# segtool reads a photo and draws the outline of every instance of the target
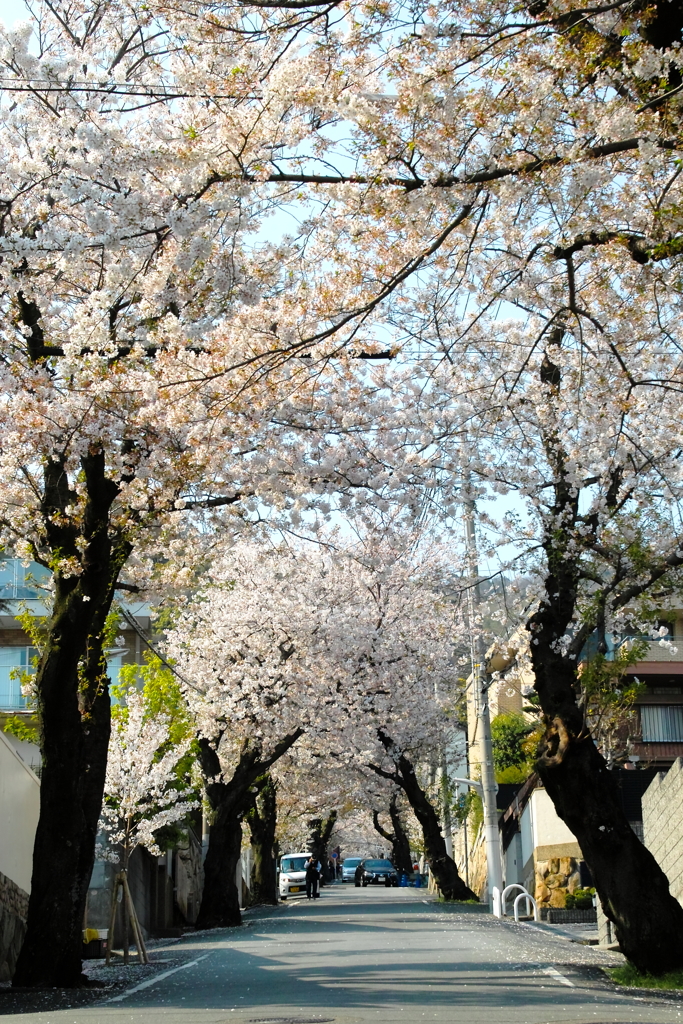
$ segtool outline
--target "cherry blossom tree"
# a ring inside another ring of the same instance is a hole
[[[125,895],[122,903],[124,963],[129,961],[128,913],[130,909],[138,944],[142,941],[137,918],[128,889],[127,874],[131,855],[138,846],[143,846],[156,856],[161,854],[156,834],[162,829],[180,821],[200,803],[196,797],[196,786],[186,777],[187,769],[186,759],[192,742],[191,734],[177,742],[171,716],[152,713],[143,693],[130,688],[126,694],[125,706],[119,708],[110,738],[104,800],[99,826],[112,846],[119,847],[121,870],[116,879],[116,886],[122,885]]]
[[[434,484],[470,465],[443,442],[472,423],[479,379],[460,355],[480,355],[484,380],[491,338],[504,334],[515,352],[498,365],[496,385],[517,397],[535,367],[539,386],[523,394],[542,411],[560,373],[564,392],[586,394],[581,359],[594,359],[599,393],[605,390],[597,365],[611,359],[622,403],[677,386],[680,20],[668,3],[612,3],[586,11],[575,3],[417,5],[406,27],[402,6],[351,4],[353,19],[334,2],[287,7],[196,2],[131,4],[80,0],[67,6],[35,4],[35,47],[24,29],[3,36],[5,148],[0,167],[2,217],[3,395],[0,430],[3,543],[53,569],[55,603],[36,685],[43,724],[43,810],[37,836],[27,938],[15,979],[22,984],[78,983],[80,929],[103,782],[109,725],[101,637],[115,588],[135,581],[122,573],[146,536],[164,537],[201,509],[233,508],[230,521],[293,505],[294,515],[335,487],[372,490],[380,504],[401,496],[419,508],[406,483]],[[646,964],[661,965],[654,922],[672,915],[670,929],[658,930],[670,964],[681,922],[663,894],[646,926],[644,916],[628,942],[629,911],[616,909],[627,948],[653,943]],[[296,206],[293,236],[263,242],[267,215]],[[600,835],[584,838],[597,874],[605,870]],[[392,380],[359,357],[392,356]],[[503,302],[516,309],[511,323],[492,328]],[[611,501],[609,460],[598,469],[606,500]],[[596,767],[590,785],[602,793],[608,782]],[[607,887],[607,904],[621,907],[623,896]],[[655,870],[634,852],[634,872]],[[575,363],[569,378],[563,360],[570,349]],[[473,444],[492,435],[477,424]]]
[[[205,885],[197,923],[199,927],[217,927],[241,923],[239,894],[235,882],[235,870],[241,849],[243,818],[252,811],[255,795],[269,782],[267,772],[294,745],[317,715],[318,692],[325,685],[307,654],[293,639],[288,618],[295,601],[291,580],[283,574],[297,563],[292,559],[271,557],[253,548],[240,546],[217,560],[207,574],[210,580],[183,609],[177,625],[167,635],[167,649],[186,682],[185,693],[199,735],[199,759],[212,815],[209,849],[205,862]]]
[[[134,690],[127,692],[125,715],[119,716],[112,729],[105,787],[105,797],[100,824],[112,845],[120,846],[123,869],[127,869],[132,852],[139,844],[158,856],[161,852],[155,835],[160,829],[184,818],[191,809],[198,806],[192,783],[183,782],[178,773],[178,768],[190,750],[192,736],[172,745],[170,723],[168,716],[150,716],[143,695]]]

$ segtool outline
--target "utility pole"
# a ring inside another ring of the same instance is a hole
[[[499,830],[496,803],[497,786],[495,780],[488,692],[486,681],[484,641],[480,633],[474,634],[474,622],[477,611],[481,604],[475,523],[475,501],[468,497],[465,501],[465,535],[470,577],[475,583],[468,588],[468,604],[470,619],[472,658],[472,683],[474,690],[474,703],[479,731],[479,748],[481,752],[481,779],[487,864],[488,898],[494,913],[493,889],[497,888],[500,894],[503,889],[503,884]]]
[[[440,784],[442,804],[443,830],[447,853],[452,859],[453,855],[452,820],[450,802],[451,797],[445,750],[443,748],[440,753]]]

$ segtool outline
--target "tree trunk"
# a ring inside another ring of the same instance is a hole
[[[216,808],[215,817],[211,824],[209,846],[204,865],[204,889],[199,913],[196,922],[197,929],[237,926],[241,924],[240,895],[236,881],[236,873],[241,854],[242,838],[242,814],[236,811],[237,801],[227,798]]]
[[[412,860],[408,838],[405,832],[397,804],[396,793],[391,796],[389,807],[389,812],[394,832],[390,833],[382,827],[377,810],[373,812],[373,823],[376,831],[392,845],[392,861],[399,874],[412,874]]]
[[[277,820],[277,807],[276,786],[269,773],[257,780],[260,789],[246,817],[250,828],[252,846],[254,857],[251,888],[251,905],[278,905],[276,861],[274,855],[275,835]]]
[[[37,704],[41,725],[42,770],[39,819],[36,832],[26,934],[13,979],[14,987],[71,987],[84,983],[81,971],[82,932],[88,887],[94,863],[96,836],[103,795],[110,728],[110,705],[101,636],[114,596],[118,574],[130,551],[128,543],[112,541],[108,532],[108,513],[118,489],[104,477],[104,455],[96,454],[82,460],[88,495],[81,533],[60,524],[53,526],[49,544],[69,554],[79,536],[86,542],[82,555],[78,552],[82,568],[81,576],[54,576],[54,604],[36,677]],[[56,509],[72,500],[65,488],[63,468],[50,463],[46,470],[46,509]]]
[[[412,764],[404,754],[398,751],[393,740],[380,728],[377,732],[381,742],[394,761],[395,770],[390,772],[374,764],[368,765],[372,770],[400,787],[405,794],[422,829],[426,855],[433,875],[444,898],[448,900],[478,900],[477,896],[460,878],[456,864],[448,854],[437,814],[418,781]]]
[[[331,880],[327,848],[338,817],[337,809],[333,809],[326,819],[317,818],[309,820],[308,825],[311,830],[309,841],[309,848],[312,855],[321,863],[321,883]]]
[[[683,908],[670,893],[668,880],[652,855],[633,832],[624,814],[614,781],[604,759],[583,727],[583,716],[574,699],[575,664],[563,664],[559,654],[538,644],[532,654],[540,703],[546,713],[546,733],[539,750],[538,772],[559,816],[576,837],[592,876],[606,916],[612,921],[621,950],[640,972],[660,974],[683,967]]]
[[[411,853],[409,840],[404,828],[400,812],[397,803],[395,794],[390,802],[389,811],[394,831],[393,849],[394,863],[397,869],[401,872],[408,874],[412,872],[413,863]]]
[[[236,926],[241,924],[240,899],[235,877],[237,864],[241,853],[242,819],[253,804],[254,794],[252,790],[257,781],[296,741],[304,732],[299,728],[277,743],[271,755],[263,757],[261,744],[244,740],[237,766],[228,783],[212,781],[223,776],[218,750],[222,733],[214,746],[204,737],[199,737],[199,758],[205,781],[206,794],[213,813],[209,836],[209,845],[204,865],[204,886],[200,908],[196,923],[198,929]]]
[[[110,725],[109,695],[105,685],[94,702],[86,728],[79,708],[77,661],[84,642],[77,629],[64,624],[60,630],[61,645],[44,659],[39,684],[42,725],[42,769],[39,818],[34,845],[32,879],[26,934],[13,979],[13,986],[69,987],[81,984],[82,929],[88,887],[94,862],[97,828],[103,792]]]

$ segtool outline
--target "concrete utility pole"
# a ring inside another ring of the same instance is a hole
[[[496,802],[497,787],[494,772],[488,692],[486,681],[484,641],[481,635],[474,637],[473,629],[476,612],[481,603],[475,524],[475,503],[469,497],[465,502],[465,534],[470,576],[476,583],[468,588],[468,603],[472,636],[472,682],[474,690],[474,703],[479,729],[479,748],[481,752],[481,780],[487,862],[488,896],[489,902],[494,910],[493,897],[494,886],[502,893],[503,885],[500,840]]]
[[[442,803],[443,825],[443,833],[445,841],[447,853],[452,859],[453,853],[452,820],[451,816],[450,799],[450,789],[445,750],[442,749],[440,755],[440,783]]]

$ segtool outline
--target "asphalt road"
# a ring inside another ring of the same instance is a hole
[[[422,890],[369,888],[336,885],[323,890],[322,899],[312,902],[290,899],[284,906],[252,913],[243,928],[194,934],[156,956],[170,956],[169,965],[137,986],[133,967],[130,987],[113,998],[105,992],[96,1004],[30,1013],[12,1013],[10,1019],[17,1024],[165,1024],[288,1024],[329,1021],[338,1024],[443,1024],[627,1024],[638,1022],[662,1024],[681,1020],[682,1006],[674,1000],[617,992],[604,980],[598,966],[621,962],[617,955],[578,945],[528,926],[497,921],[476,907],[452,907],[427,900]]]

